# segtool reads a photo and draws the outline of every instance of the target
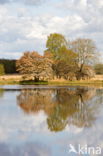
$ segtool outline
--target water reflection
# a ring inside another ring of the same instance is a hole
[[[10,148],[9,145],[8,145],[5,143],[0,143],[0,156],[40,156],[42,155],[47,156],[51,155],[51,151],[49,150],[47,146],[41,145],[40,144],[36,142],[37,143],[27,143],[23,145]]]
[[[4,93],[4,89],[0,88],[0,98],[3,97]]]
[[[98,112],[98,102],[93,102],[93,98],[96,94],[96,90],[95,89],[83,88],[59,88],[57,89],[25,89],[21,90],[20,94],[17,98],[17,102],[20,107],[22,108],[24,112],[30,114],[37,113],[42,110],[44,111],[47,116],[47,120],[48,128],[50,131],[55,131],[55,132],[63,130],[67,125],[74,125],[78,127],[91,127],[94,122],[96,119],[96,115]]]

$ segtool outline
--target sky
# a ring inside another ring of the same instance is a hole
[[[41,55],[46,48],[47,35],[48,36],[52,33],[59,33],[63,34],[66,38],[68,40],[74,40],[77,38],[88,38],[93,39],[98,49],[98,55],[101,55],[101,62],[103,58],[103,45],[102,47],[103,39],[103,0],[0,0],[0,58],[5,58],[16,59],[20,58],[25,51],[38,51]]]

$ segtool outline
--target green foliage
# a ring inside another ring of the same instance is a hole
[[[4,75],[5,73],[4,67],[3,64],[0,64],[0,75]]]
[[[76,40],[72,42],[68,45],[66,40],[64,36],[63,35],[54,33],[55,34],[50,34],[50,36],[48,38],[46,45],[47,49],[45,52],[45,54],[52,58],[54,61],[53,68],[54,72],[57,77],[58,78],[62,78],[70,80],[77,79],[78,77],[78,72],[79,74],[80,79],[85,76],[85,78],[89,78],[91,77],[91,73],[94,77],[93,71],[91,68],[91,67],[87,69],[86,67],[85,70],[85,74],[83,70],[86,65],[91,65],[94,61],[96,57],[96,47],[94,41],[90,39],[76,39]],[[53,57],[47,54],[49,54],[49,53],[53,55]],[[69,47],[71,48],[68,48]]]
[[[64,46],[60,48],[59,51],[58,56],[59,60],[61,60],[65,62],[66,63],[71,66],[71,65],[75,65],[76,61],[78,55],[74,52],[72,50],[68,49]]]
[[[17,73],[16,68],[16,60],[2,59],[0,59],[0,64],[3,64],[5,71],[6,75],[7,74]]]
[[[63,77],[62,78],[68,79],[70,76],[71,78],[70,73],[70,72],[74,72],[77,71],[77,65],[76,61],[77,57],[77,54],[75,53],[71,50],[70,50],[63,46],[63,48],[62,46],[59,50],[58,56],[58,60],[56,60],[53,66],[53,68],[57,77],[59,78]],[[75,77],[74,75],[73,77]]]
[[[46,46],[49,52],[50,51],[52,53],[53,53],[55,59],[59,58],[58,57],[59,50],[64,46],[65,47],[67,47],[67,42],[64,36],[60,34],[54,33],[55,34],[50,34],[50,37],[49,35],[47,41]]]
[[[94,67],[96,74],[103,74],[103,64],[96,64]]]

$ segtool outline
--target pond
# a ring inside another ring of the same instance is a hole
[[[98,88],[82,87],[58,86],[42,86],[34,85],[30,86],[10,85],[0,86],[0,156],[65,156],[86,155],[103,155],[103,93],[103,89]],[[92,152],[97,152],[97,148],[101,148],[101,154]],[[83,149],[80,154],[78,148],[81,146]],[[93,150],[89,151],[89,147],[93,147]]]

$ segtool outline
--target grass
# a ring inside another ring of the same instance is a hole
[[[41,81],[37,82],[30,80],[32,81],[28,80],[30,81],[20,81],[19,84],[24,85],[48,85],[48,81]]]
[[[11,85],[20,84],[20,82],[15,80],[9,80],[3,81],[5,80],[0,80],[0,85]]]
[[[60,81],[62,82],[56,81],[51,81],[47,84],[56,85],[65,85],[78,86],[99,86],[103,87],[103,80],[84,80],[80,81]]]
[[[79,86],[99,86],[103,87],[103,80],[88,80],[74,81],[57,81],[59,80],[53,81],[55,80],[51,81],[42,81],[38,82],[30,81],[17,81],[13,79],[10,79],[6,80],[2,80],[0,81],[0,85],[14,85],[18,84],[23,85],[64,85]]]

